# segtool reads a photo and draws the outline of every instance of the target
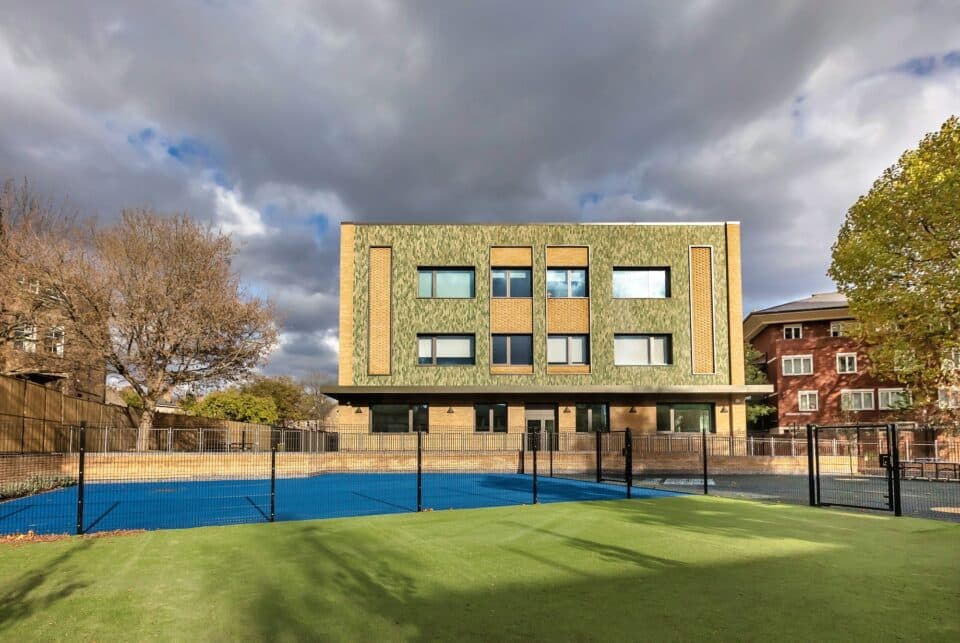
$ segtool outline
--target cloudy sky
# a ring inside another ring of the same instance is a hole
[[[252,291],[273,298],[284,313],[283,341],[266,368],[271,373],[336,372],[338,223],[343,220],[682,221],[742,220],[744,227],[745,306],[747,310],[833,288],[825,275],[831,244],[846,210],[903,151],[960,109],[960,3],[954,2],[558,2],[364,2],[198,1],[190,2],[5,2],[0,14],[0,177],[29,177],[41,191],[66,197],[88,213],[114,218],[124,205],[147,205],[217,221],[239,244],[238,268]]]

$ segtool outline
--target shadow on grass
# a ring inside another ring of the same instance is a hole
[[[883,555],[872,545],[859,548],[848,531],[870,526],[857,518],[824,521],[820,512],[711,502],[692,504],[678,498],[670,508],[660,500],[594,504],[585,519],[612,528],[586,529],[572,520],[544,523],[535,509],[511,519],[485,523],[491,543],[479,538],[459,553],[424,531],[424,542],[411,541],[409,522],[394,534],[386,521],[382,530],[352,529],[344,522],[331,532],[318,525],[307,527],[285,541],[286,555],[298,562],[285,573],[272,569],[250,583],[255,594],[250,625],[259,640],[512,640],[761,639],[782,637],[787,623],[791,640],[850,640],[874,638],[877,634],[940,638],[960,631],[960,623],[948,605],[958,566],[941,564],[948,550],[942,537],[913,562]],[[895,577],[905,581],[901,592],[912,593],[892,603],[870,599],[871,588],[882,587]],[[676,546],[668,540],[678,531],[701,536],[708,555],[702,556],[699,539]],[[291,591],[285,581],[295,572],[309,592]],[[452,517],[443,527],[458,532]],[[939,588],[940,594],[929,603],[929,592]]]
[[[88,582],[79,582],[65,578],[61,574],[64,563],[90,547],[92,540],[80,540],[66,547],[62,553],[39,567],[31,570],[17,578],[5,579],[0,587],[0,632],[21,621],[50,608],[58,602],[87,587]]]

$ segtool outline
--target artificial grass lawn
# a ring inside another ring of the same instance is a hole
[[[560,504],[153,532],[129,536],[0,547],[0,639],[139,640],[652,640],[960,640],[960,524],[701,497]]]

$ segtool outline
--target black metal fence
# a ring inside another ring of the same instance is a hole
[[[381,433],[280,429],[248,432],[238,437],[215,429],[157,429],[148,436],[149,450],[136,451],[137,429],[63,427],[62,432],[62,452],[0,455],[0,533],[32,531],[50,533],[182,527],[584,500],[682,494],[703,494],[797,504],[853,506],[941,519],[960,520],[960,460],[947,441],[931,445],[907,440],[891,427],[812,427],[803,438],[748,438],[702,434],[635,434],[628,430],[599,433],[476,433],[469,427],[434,433]],[[908,445],[911,457],[902,458]]]

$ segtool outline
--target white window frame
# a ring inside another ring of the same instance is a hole
[[[781,371],[784,377],[795,377],[812,375],[814,372],[814,363],[812,354],[805,354],[803,355],[790,355],[782,356],[781,361]],[[788,360],[792,362],[798,360],[802,361],[808,359],[810,363],[810,372],[795,372],[787,373],[786,364]]]
[[[837,373],[840,374],[854,374],[858,373],[858,357],[856,352],[843,352],[841,353],[837,353],[835,358]],[[842,370],[841,365],[842,361],[849,357],[853,357],[853,370]]]
[[[494,299],[531,299],[534,293],[533,276],[533,269],[529,266],[511,267],[491,266],[490,271],[490,297]],[[514,295],[511,291],[511,272],[524,272],[528,273],[530,281],[530,295]],[[505,273],[506,294],[501,296],[493,295],[493,273],[497,271],[501,271]]]
[[[547,336],[547,340],[548,348],[547,352],[549,365],[588,365],[590,360],[589,355],[589,335],[583,334],[552,334]],[[551,339],[558,340],[565,340],[565,361],[550,361],[549,354],[549,344]],[[576,339],[582,339],[584,343],[584,361],[570,361],[571,352],[571,344]]]
[[[62,357],[64,353],[65,341],[65,335],[63,326],[50,327],[44,337],[43,344],[43,352],[57,356]]]
[[[956,387],[942,387],[938,389],[938,407],[942,409],[955,409],[960,408],[960,388]]]
[[[616,333],[614,336],[614,365],[622,367],[634,367],[669,366],[673,365],[673,347],[672,343],[673,339],[670,334],[662,333]],[[617,339],[638,339],[645,340],[647,344],[647,349],[648,363],[635,363],[618,361],[617,353],[616,349]],[[664,355],[665,361],[662,363],[649,361],[652,355],[651,346],[651,340],[654,338],[665,338]]]
[[[611,290],[614,299],[669,299],[671,296],[671,271],[669,267],[613,267],[612,272]],[[635,273],[643,273],[646,278],[647,291],[643,296],[635,297],[616,296],[614,284],[618,273],[622,274]],[[664,282],[664,294],[662,297],[650,294],[649,281],[649,274],[655,272],[663,274]]]
[[[880,410],[900,410],[900,407],[891,406],[883,402],[884,393],[898,393],[903,395],[908,406],[912,401],[910,394],[904,387],[894,387],[892,388],[877,388],[877,408]]]
[[[830,324],[830,331],[829,329],[830,336],[835,338],[839,337],[843,337],[847,336],[845,329],[845,322],[839,321],[831,321]]]
[[[785,324],[783,327],[783,339],[788,340],[803,339],[803,324]],[[797,331],[798,335],[791,337],[787,337],[788,330],[793,330]]]
[[[34,325],[24,325],[14,328],[13,335],[13,344],[15,349],[29,353],[35,353],[37,348],[37,327]]]
[[[816,412],[819,411],[819,396],[817,390],[799,390],[797,397],[797,407],[799,412],[804,413]],[[804,408],[803,401],[805,397],[809,398],[811,395],[813,399],[813,404],[812,408]]]
[[[464,334],[418,334],[417,339],[417,365],[427,367],[433,367],[476,366],[476,342],[475,335],[463,333]],[[465,340],[469,340],[471,354],[469,359],[473,360],[469,363],[440,363],[438,360],[438,341],[451,340]],[[420,355],[420,348],[421,342],[430,342],[430,356],[431,362],[427,363],[420,362],[421,357],[427,357]]]
[[[863,412],[876,410],[876,395],[874,389],[841,389],[841,397],[840,399],[842,411],[859,412]],[[844,399],[854,394],[858,394],[862,397],[865,393],[870,395],[871,407],[855,408],[844,404]]]
[[[417,267],[417,299],[474,299],[476,296],[476,271],[474,267],[470,266],[461,267],[455,266],[442,266],[438,267]],[[446,273],[449,272],[460,272],[465,273],[469,272],[472,276],[471,295],[464,297],[459,297],[441,296],[437,295],[438,285],[438,273]],[[430,274],[431,278],[431,290],[429,295],[421,295],[419,291],[419,282],[421,274]]]
[[[546,297],[549,299],[564,299],[568,298],[579,299],[584,299],[589,297],[590,288],[589,279],[589,271],[587,267],[564,268],[556,267],[552,268],[548,267],[545,279],[545,285]],[[552,295],[549,290],[548,281],[549,272],[563,272],[565,275],[566,295]],[[572,281],[571,273],[575,271],[582,271],[584,274],[584,285],[585,295],[572,295]]]

